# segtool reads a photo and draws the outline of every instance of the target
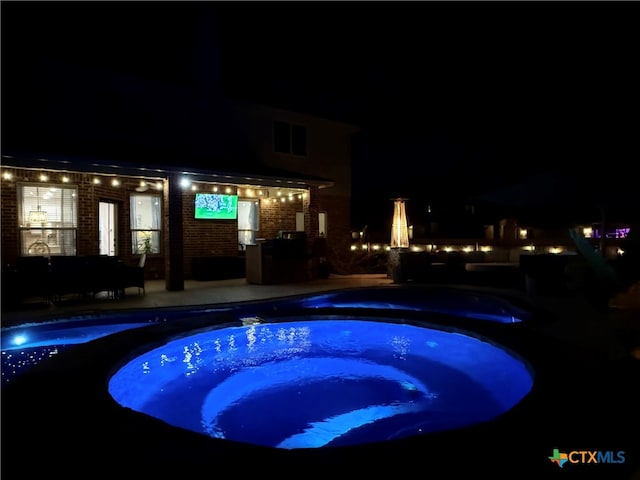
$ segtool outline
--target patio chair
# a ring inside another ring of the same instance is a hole
[[[147,254],[143,253],[140,258],[138,264],[133,266],[124,266],[120,285],[122,289],[122,294],[123,296],[127,287],[138,287],[138,294],[145,295],[145,267]]]

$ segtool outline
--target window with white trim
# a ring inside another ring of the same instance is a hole
[[[256,237],[259,230],[259,202],[256,200],[250,200],[238,199],[238,245],[239,250],[245,250],[247,245],[254,245],[256,242]]]
[[[152,194],[130,194],[130,224],[132,239],[132,254],[153,253],[161,253],[161,211],[161,196]]]
[[[69,256],[77,255],[77,227],[78,223],[77,200],[77,188],[74,186],[37,183],[39,184],[18,184],[18,214],[20,253],[23,256],[48,256],[52,255]]]

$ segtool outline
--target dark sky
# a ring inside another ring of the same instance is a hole
[[[88,64],[112,65],[117,69],[186,84],[194,79],[193,48],[203,11],[213,9],[217,15],[227,84],[236,93],[258,100],[274,100],[300,109],[361,123],[386,140],[391,163],[407,158],[414,168],[430,172],[435,187],[454,177],[463,187],[479,178],[505,179],[550,167],[599,176],[609,174],[615,161],[627,166],[640,158],[639,142],[640,83],[637,62],[640,39],[640,6],[638,2],[505,2],[227,2],[2,2],[3,98],[20,85],[20,71],[36,56],[48,55]],[[368,176],[370,165],[356,163],[354,173],[365,179],[364,188],[378,187],[381,195],[408,194],[425,186],[423,178],[394,167]],[[402,139],[410,132],[414,141]]]
[[[204,9],[215,9],[219,18],[225,64],[233,86],[255,96],[270,96],[275,88],[304,93],[344,106],[341,113],[362,123],[373,124],[386,121],[390,112],[405,118],[404,122],[421,130],[423,125],[445,132],[462,132],[501,144],[508,137],[531,145],[562,140],[561,151],[578,138],[615,148],[615,132],[635,132],[639,104],[637,56],[640,39],[640,5],[636,2],[249,2],[20,2],[2,1],[2,56],[30,58],[24,52],[53,55],[86,63],[111,64],[130,71],[188,82],[193,74],[192,47],[196,35],[195,26]],[[3,68],[3,79],[14,73]]]
[[[372,224],[394,196],[409,197],[412,210],[423,213],[425,205],[435,201],[445,204],[469,194],[553,169],[581,177],[585,192],[598,192],[605,182],[621,183],[621,188],[635,188],[629,168],[640,159],[640,145],[636,139],[640,130],[640,73],[636,67],[640,37],[640,4],[635,2],[334,2],[255,5],[255,16],[243,18],[244,12],[225,10],[224,38],[228,47],[233,47],[232,70],[237,73],[236,85],[268,96],[279,78],[288,78],[287,88],[326,94],[341,101],[343,113],[370,128],[384,145],[377,149],[379,156],[356,159],[353,175],[360,180],[354,186],[355,224]],[[379,193],[374,203],[371,192]]]
[[[401,112],[409,121],[435,126],[437,130],[473,132],[503,141],[510,135],[532,144],[549,141],[571,141],[589,137],[590,141],[613,147],[612,131],[633,132],[634,111],[639,104],[638,75],[635,58],[640,41],[638,26],[640,8],[636,2],[494,2],[334,2],[256,5],[256,15],[239,23],[233,14],[226,33],[235,49],[243,53],[236,56],[248,83],[283,74],[310,88],[333,91],[359,105],[358,115],[363,122],[378,120],[377,112]],[[595,139],[591,134],[599,131],[603,139]]]
[[[369,157],[354,165],[354,174],[366,181],[356,184],[354,198],[361,200],[362,223],[373,223],[389,197],[406,196],[414,212],[424,211],[425,204],[438,200],[442,204],[478,190],[547,170],[559,170],[582,177],[585,192],[594,192],[601,188],[603,179],[624,180],[624,187],[631,185],[629,168],[640,159],[639,135],[640,75],[635,65],[640,39],[640,4],[597,2],[501,2],[389,3],[336,5],[332,9],[299,7],[300,28],[293,33],[282,25],[278,51],[294,48],[292,37],[299,40],[303,69],[286,56],[275,69],[305,78],[313,87],[335,89],[356,103],[360,121],[376,129],[378,139],[388,138],[387,145],[376,166]],[[371,202],[371,191],[379,192],[380,206]],[[319,19],[315,28],[309,27],[311,16]],[[411,141],[402,137],[411,132]]]

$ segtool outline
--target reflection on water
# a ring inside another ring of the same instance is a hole
[[[2,353],[2,382],[7,383],[17,375],[55,355],[62,350],[77,344],[84,343],[125,330],[165,322],[173,318],[180,321],[195,315],[211,315],[212,324],[217,323],[216,315],[237,313],[238,320],[245,326],[262,323],[261,313],[269,303],[275,311],[288,308],[316,310],[322,308],[378,309],[402,315],[402,311],[417,311],[441,313],[483,321],[503,323],[518,323],[531,318],[531,313],[520,309],[503,299],[491,296],[451,290],[379,289],[364,288],[269,302],[247,306],[239,305],[175,310],[170,312],[149,310],[143,312],[74,317],[56,320],[51,322],[4,328],[0,337]],[[190,346],[184,351],[185,361],[193,371],[198,368],[197,352],[189,352]],[[259,346],[259,342],[264,340],[256,337],[248,343],[250,352]],[[352,341],[350,348],[356,351],[360,348],[359,341]],[[224,339],[220,339],[220,348],[223,348]],[[195,354],[196,358],[192,362],[190,356]]]
[[[505,349],[469,335],[404,324],[345,319],[331,319],[248,325],[212,330],[177,339],[144,354],[125,365],[109,381],[109,392],[121,405],[157,418],[169,424],[214,437],[278,448],[313,448],[373,442],[460,427],[492,419],[517,404],[532,389],[533,377],[527,365]]]

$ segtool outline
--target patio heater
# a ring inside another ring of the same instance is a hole
[[[388,254],[388,275],[397,283],[406,281],[406,266],[407,254],[409,247],[409,233],[406,215],[406,210],[405,206],[406,198],[393,198],[394,206],[391,233],[391,237],[390,248]]]

